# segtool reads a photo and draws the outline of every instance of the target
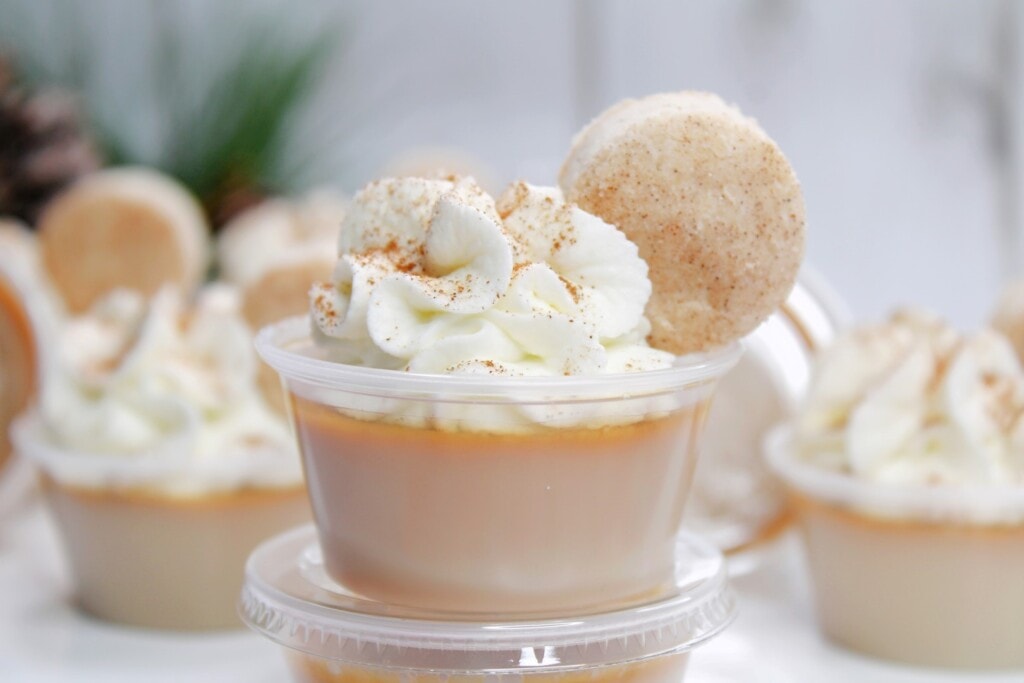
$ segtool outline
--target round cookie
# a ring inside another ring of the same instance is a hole
[[[746,335],[783,303],[795,281],[804,251],[805,226],[803,197],[796,176],[776,144],[752,121],[711,93],[680,92],[621,102],[600,115],[578,134],[558,178],[567,199],[621,229],[636,245],[649,267],[653,293],[645,311],[653,327],[648,339],[652,346],[679,354],[697,352],[728,343]]]
[[[255,279],[294,242],[293,229],[295,222],[294,212],[290,203],[283,199],[270,199],[244,211],[221,228],[216,239],[215,253],[218,269],[217,278],[241,286]]]
[[[328,255],[317,257],[311,256],[307,259],[284,263],[266,269],[263,274],[243,288],[242,299],[242,315],[253,330],[258,330],[264,326],[292,316],[304,314],[309,310],[309,291],[315,282],[330,281],[335,259]],[[267,404],[282,414],[286,412],[281,384],[276,372],[261,360],[258,365],[257,384]]]
[[[6,462],[12,450],[8,434],[10,422],[27,407],[35,391],[37,362],[34,335],[30,317],[19,292],[10,280],[0,270],[0,470]]]
[[[327,190],[313,192],[298,200],[278,199],[268,201],[244,213],[223,229],[218,239],[217,251],[221,277],[242,287],[242,314],[252,329],[256,330],[287,317],[308,313],[309,306],[308,292],[315,282],[330,280],[336,257],[337,236],[346,208],[345,198]],[[258,386],[267,404],[281,412],[285,412],[284,399],[277,373],[261,361],[258,370]]]
[[[315,282],[330,281],[334,263],[333,258],[323,257],[315,258],[311,256],[308,260],[285,263],[267,269],[260,277],[243,288],[242,312],[247,322],[255,330],[288,317],[304,314],[309,310],[309,292]]]
[[[84,177],[54,199],[45,210],[38,225],[43,265],[71,313],[83,312],[104,294],[118,287],[134,289],[150,296],[166,282],[178,283],[186,292],[194,289],[203,278],[208,260],[208,227],[200,207],[186,189],[170,178],[154,171],[138,168],[121,168],[106,170]]]
[[[241,214],[222,229],[217,240],[217,255],[220,278],[243,286],[258,279],[267,271],[285,262],[307,261],[325,256],[333,263],[336,258],[338,234],[348,206],[345,196],[323,187],[296,199],[277,198],[266,201]]]

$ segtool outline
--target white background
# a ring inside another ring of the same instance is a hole
[[[253,15],[279,17],[280,32],[301,36],[320,29],[336,32],[342,46],[305,118],[300,149],[315,152],[304,169],[315,178],[353,191],[412,148],[438,145],[462,149],[499,183],[521,176],[537,183],[552,183],[575,130],[618,98],[684,88],[712,89],[758,119],[788,155],[804,185],[809,219],[809,260],[830,279],[860,318],[881,316],[898,304],[927,305],[969,328],[986,320],[1004,278],[1024,273],[1020,249],[1024,60],[1019,44],[1024,27],[1024,8],[1011,0],[686,0],[519,0],[513,3],[481,3],[470,0],[401,1],[269,0],[242,2],[187,0],[142,3],[119,0],[0,0],[0,30],[12,7],[35,18],[35,42],[59,60],[71,27],[94,37],[98,78],[111,94],[106,104],[143,138],[161,119],[152,102],[164,86],[148,75],[154,22],[177,26],[200,73],[208,57],[250,30]],[[80,8],[73,27],[66,20],[68,4]]]
[[[182,26],[203,49],[215,50],[221,36],[245,24],[238,17],[254,11],[280,12],[305,31],[343,18],[345,49],[330,67],[303,134],[323,154],[310,162],[318,179],[353,191],[410,148],[441,145],[463,149],[500,182],[521,176],[538,183],[552,183],[573,133],[594,114],[622,97],[694,87],[716,91],[757,118],[787,153],[804,185],[809,217],[809,258],[862,318],[879,316],[898,304],[924,304],[968,328],[984,321],[1005,278],[1024,272],[1019,245],[1024,74],[1024,9],[1009,0],[870,0],[566,1],[520,0],[516,3],[278,0],[249,3],[192,2],[164,4],[182,11]],[[279,681],[284,673],[275,649],[252,635],[184,639],[126,631],[88,621],[69,608],[63,566],[48,522],[34,504],[5,510],[0,520],[0,682],[104,681]],[[735,626],[696,654],[690,678],[694,683],[800,683],[812,681],[906,683],[1020,680],[1012,676],[974,677],[928,673],[876,664],[828,647],[815,632],[797,549],[789,538],[762,569],[738,580],[744,612]],[[137,24],[140,4],[121,0],[88,1],[82,27],[100,38],[104,79],[112,83],[143,82],[127,100],[114,86],[110,107],[132,112],[141,137],[158,117],[145,100],[161,84],[144,82],[148,29]],[[54,1],[4,0],[0,8],[16,5],[35,13],[43,36],[52,26]],[[51,40],[46,49],[61,50],[60,40]]]
[[[757,118],[787,153],[804,185],[809,221],[809,258],[850,302],[859,317],[878,317],[899,304],[919,304],[938,310],[966,327],[986,319],[1004,275],[1018,270],[1019,256],[1002,234],[1019,231],[1019,140],[1024,124],[1018,93],[1024,69],[1017,45],[1023,12],[1007,2],[730,0],[722,2],[646,2],[399,3],[362,3],[342,85],[333,90],[339,103],[358,103],[363,94],[389,88],[373,120],[358,128],[359,150],[349,167],[351,180],[369,176],[410,145],[447,144],[468,149],[506,178],[524,174],[534,182],[552,182],[573,132],[594,114],[621,98],[683,88],[711,89]]]

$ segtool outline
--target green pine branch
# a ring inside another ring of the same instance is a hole
[[[40,87],[57,85],[74,90],[83,101],[91,128],[109,164],[144,164],[154,166],[179,179],[209,206],[221,196],[241,187],[277,194],[296,190],[294,174],[288,172],[294,122],[315,92],[330,58],[335,55],[344,34],[337,25],[328,25],[300,43],[282,36],[280,17],[225,17],[225,25],[234,27],[229,38],[221,37],[217,53],[197,59],[179,12],[166,0],[154,0],[141,10],[153,39],[147,43],[153,54],[143,56],[152,67],[149,77],[156,97],[155,108],[160,118],[156,149],[147,149],[131,136],[130,117],[140,115],[130,104],[141,96],[130,82],[104,88],[96,57],[101,46],[96,31],[91,31],[81,8],[92,4],[55,0],[49,8],[59,25],[39,25],[40,14],[25,0],[0,0],[0,52],[11,52],[26,83]]]

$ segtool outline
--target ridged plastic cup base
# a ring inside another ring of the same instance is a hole
[[[675,584],[663,593],[613,611],[510,620],[499,615],[487,616],[397,607],[365,598],[333,582],[326,573],[312,525],[288,532],[262,545],[250,558],[238,611],[243,621],[254,630],[283,647],[294,681],[324,683],[348,681],[479,681],[483,677],[505,681],[531,680],[573,683],[577,681],[628,680],[638,683],[680,683],[690,651],[722,631],[734,617],[735,607],[720,552],[690,535],[680,537]]]

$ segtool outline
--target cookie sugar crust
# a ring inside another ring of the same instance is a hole
[[[601,114],[578,135],[560,173],[560,184],[569,201],[619,227],[636,244],[649,267],[654,292],[645,312],[652,323],[651,346],[676,353],[689,353],[720,346],[748,334],[784,301],[795,281],[804,252],[805,210],[799,182],[784,155],[757,123],[709,93],[681,92],[624,101]]]

